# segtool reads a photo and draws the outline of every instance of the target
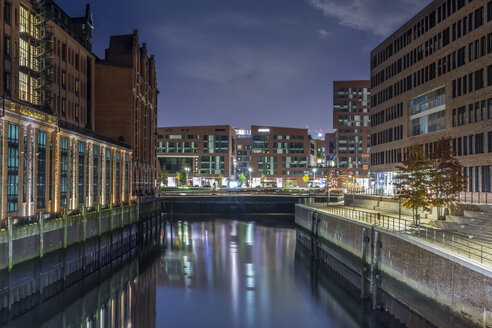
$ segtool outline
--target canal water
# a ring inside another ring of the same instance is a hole
[[[376,314],[365,303],[360,301],[342,281],[329,274],[296,244],[296,230],[292,227],[255,222],[216,219],[210,220],[173,221],[167,224],[154,244],[152,251],[144,253],[136,252],[95,283],[86,282],[81,286],[73,286],[33,309],[9,321],[8,327],[178,327],[304,327],[405,327],[388,314],[380,312]]]

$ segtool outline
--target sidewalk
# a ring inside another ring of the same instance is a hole
[[[343,204],[329,203],[316,203],[305,205],[323,212],[332,214],[356,221],[376,226],[394,233],[401,233],[414,238],[425,245],[438,248],[442,251],[459,256],[459,257],[488,267],[492,267],[492,243],[477,239],[472,236],[467,236],[459,235],[455,233],[429,225],[429,219],[422,219],[420,225],[415,226],[412,216],[402,214],[399,219],[398,213],[379,211],[359,207],[345,206]]]

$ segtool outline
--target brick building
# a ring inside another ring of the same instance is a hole
[[[226,184],[228,180],[236,177],[235,173],[236,145],[236,135],[234,129],[227,125],[220,125],[218,126],[194,126],[172,127],[162,127],[158,128],[157,156],[161,165],[165,165],[168,173],[168,185],[173,186],[177,185],[176,177],[183,164],[188,171],[188,184],[203,186],[217,183],[220,176],[224,178],[222,182]]]
[[[133,34],[125,35],[111,36],[109,47],[105,53],[105,59],[96,61],[96,86],[95,99],[97,108],[95,129],[99,132],[129,144],[133,151],[133,189],[137,195],[159,193],[160,177],[160,171],[156,151],[157,123],[157,97],[158,93],[155,66],[155,59],[153,55],[149,57],[146,43],[139,44],[138,30],[134,30]]]
[[[25,217],[43,213],[58,212],[64,209],[72,210],[80,207],[128,201],[131,194],[131,168],[132,152],[128,145],[101,135],[90,130],[93,126],[94,101],[93,97],[94,79],[93,56],[91,52],[92,38],[92,22],[90,7],[86,8],[85,16],[73,19],[51,1],[2,1],[0,3],[2,24],[0,50],[2,57],[0,68],[3,77],[0,81],[1,90],[0,163],[1,220],[11,217]]]
[[[235,129],[236,135],[236,143],[237,147],[236,154],[236,166],[235,164],[236,172],[236,176],[243,174],[245,177],[250,178],[250,174],[249,170],[251,167],[251,151],[252,143],[251,134],[251,130],[239,129]]]
[[[345,171],[356,177],[367,177],[369,170],[369,161],[370,141],[369,132],[370,118],[369,114],[371,105],[370,100],[370,81],[334,81],[333,104],[333,125],[335,133],[335,146],[334,161],[336,167]]]
[[[312,174],[311,165],[311,143],[307,129],[291,128],[286,127],[256,126],[252,125],[251,128],[252,144],[251,157],[252,175],[256,184],[263,174],[268,184],[275,186],[282,185],[285,179],[289,185],[295,185],[304,186],[305,184],[301,178],[306,174]]]
[[[435,0],[386,39],[371,52],[371,74],[372,96],[371,123],[371,167],[377,174],[377,187],[391,189],[397,167],[405,158],[408,147],[421,144],[427,153],[432,153],[438,140],[444,137],[452,139],[452,147],[463,168],[463,174],[467,179],[467,191],[491,192],[492,135],[492,1]]]

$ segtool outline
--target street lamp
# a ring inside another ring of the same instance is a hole
[[[190,169],[189,167],[185,167],[186,175],[186,179],[185,184],[187,187],[188,183],[188,176]]]
[[[248,167],[250,182],[250,187],[252,187],[252,170],[254,170],[250,167],[249,169]]]
[[[313,173],[313,186],[314,188],[316,177],[316,173],[317,169],[315,168],[312,169]]]

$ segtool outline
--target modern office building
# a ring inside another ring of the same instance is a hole
[[[252,147],[251,154],[251,161],[253,180],[253,185],[259,185],[261,176],[265,175],[265,181],[267,185],[280,186],[284,185],[284,179],[290,185],[306,186],[302,179],[305,174],[312,174],[311,168],[311,143],[307,129],[265,126],[251,126]]]
[[[156,152],[157,120],[157,95],[158,95],[154,56],[149,57],[146,43],[139,44],[138,30],[134,30],[132,34],[126,35],[111,36],[109,47],[106,51],[104,60],[96,60],[96,86],[95,99],[97,108],[95,129],[99,132],[129,144],[133,151],[133,189],[137,195],[150,194],[157,194],[160,190],[160,170]]]
[[[334,81],[333,100],[333,126],[335,133],[335,146],[334,161],[336,167],[345,171],[358,178],[368,176],[369,168],[370,135],[369,134],[371,98],[370,80],[357,81]]]
[[[438,140],[442,138],[451,138],[453,150],[463,167],[463,174],[467,179],[467,191],[491,192],[492,135],[492,1],[441,0],[434,1],[386,39],[371,52],[371,83],[372,89],[371,128],[371,170],[377,173],[377,186],[392,189],[397,166],[405,159],[408,148],[413,145],[422,145],[427,153],[432,153]]]
[[[127,201],[131,194],[131,168],[132,152],[128,145],[101,135],[90,130],[93,126],[94,101],[92,97],[94,82],[93,56],[91,52],[92,34],[92,20],[89,6],[84,17],[71,18],[51,1],[12,1],[0,1],[2,24],[0,50],[1,55],[0,68],[3,77],[0,81],[2,96],[0,102],[0,163],[1,221],[11,217],[22,217],[68,209]]]
[[[219,178],[223,178],[221,182],[225,185],[229,179],[235,179],[236,137],[234,129],[227,125],[220,125],[218,126],[194,126],[172,127],[162,127],[158,128],[157,145],[157,155],[161,166],[165,164],[168,174],[168,186],[174,186],[178,185],[176,179],[177,173],[183,165],[188,171],[188,184],[203,186],[210,186],[214,183],[218,184]]]

